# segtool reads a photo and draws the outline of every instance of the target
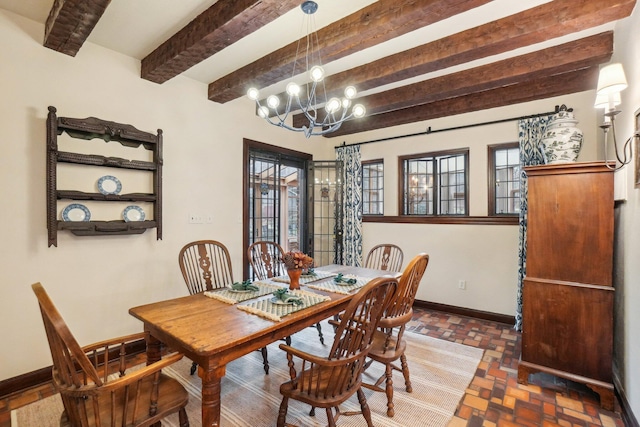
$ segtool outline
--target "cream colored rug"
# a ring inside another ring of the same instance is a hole
[[[405,333],[408,343],[407,354],[413,388],[412,394],[405,392],[403,376],[398,372],[394,372],[394,393],[395,415],[392,419],[386,416],[386,394],[365,389],[374,424],[378,427],[395,426],[446,426],[454,414],[458,404],[471,380],[482,357],[483,350],[417,334]],[[227,373],[222,382],[222,426],[253,427],[274,427],[281,398],[278,386],[289,379],[285,354],[278,347],[279,342],[269,345],[270,374],[264,375],[261,355],[257,351],[227,365]],[[12,427],[58,427],[62,404],[57,395],[16,410],[12,414]],[[189,419],[192,427],[201,427],[200,396],[201,379],[196,375],[189,376],[190,360],[184,358],[164,372],[180,380],[191,394],[189,405]],[[328,324],[323,324],[326,346],[320,344],[315,328],[309,328],[292,336],[292,346],[317,354],[327,352],[333,339],[332,330]],[[317,409],[315,418],[308,416],[310,406],[290,400],[287,418],[287,423],[306,427],[327,425],[324,409]],[[364,418],[360,415],[339,417],[338,426],[367,426]],[[383,374],[382,366],[375,362],[365,374],[364,381],[369,382]],[[341,411],[359,411],[359,405],[355,395],[341,407]],[[173,427],[178,426],[177,415],[163,422],[163,426]]]

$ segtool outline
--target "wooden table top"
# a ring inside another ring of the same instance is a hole
[[[329,296],[331,300],[317,304],[286,316],[279,323],[238,309],[237,307],[206,296],[202,293],[134,307],[128,311],[131,315],[144,322],[146,330],[168,345],[177,349],[196,361],[202,361],[216,359],[218,363],[223,364],[295,332],[329,317],[345,308],[352,296],[313,290],[313,292]],[[372,278],[390,274],[385,271],[335,265],[329,265],[317,269],[321,270]]]

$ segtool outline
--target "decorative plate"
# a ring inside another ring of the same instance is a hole
[[[125,222],[140,221],[144,221],[145,217],[145,213],[144,213],[143,209],[138,206],[134,205],[130,205],[125,208],[123,212],[123,218]]]
[[[62,213],[62,217],[64,221],[90,221],[91,215],[89,209],[85,206],[81,204],[74,203],[69,205],[64,209]]]
[[[251,290],[236,290],[231,288],[227,288],[228,291],[232,293],[245,293],[254,292]]]
[[[119,194],[122,189],[121,183],[116,177],[109,175],[100,177],[97,184],[99,192],[106,195],[111,194]]]
[[[341,281],[339,282],[334,282],[336,285],[341,286],[352,286],[357,284],[357,282],[355,283],[349,283]]]
[[[295,303],[293,301],[289,302],[282,301],[282,300],[276,297],[272,297],[270,300],[271,303],[275,305],[291,305]]]

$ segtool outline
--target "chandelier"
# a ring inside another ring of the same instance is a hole
[[[318,36],[313,27],[313,15],[318,9],[317,3],[313,1],[304,1],[300,6],[306,17],[307,33],[306,39],[299,40],[296,55],[293,66],[292,77],[296,75],[296,68],[301,41],[306,40],[306,52],[303,58],[307,73],[311,81],[305,84],[307,93],[301,96],[302,89],[300,85],[292,81],[286,85],[286,103],[283,103],[278,95],[270,95],[266,100],[266,105],[261,105],[259,89],[253,87],[248,90],[247,96],[256,102],[257,108],[257,114],[271,124],[296,132],[303,132],[307,138],[313,135],[323,135],[339,129],[343,122],[350,119],[363,117],[366,113],[365,107],[361,104],[356,104],[350,109],[352,101],[358,92],[354,86],[345,87],[343,99],[333,97],[327,100],[325,85],[323,81],[325,72],[320,61]],[[297,127],[286,123],[289,114],[296,111],[300,111],[308,121],[308,125]],[[313,65],[314,60],[318,62]]]

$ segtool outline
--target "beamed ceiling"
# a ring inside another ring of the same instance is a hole
[[[328,95],[338,95],[345,86],[352,84],[360,90],[358,101],[367,107],[367,117],[347,122],[339,130],[325,136],[333,137],[595,89],[599,65],[611,61],[615,22],[631,14],[637,0],[317,0],[319,8],[315,16],[322,60],[329,75],[324,81]],[[263,96],[284,93],[285,79],[290,79],[299,39],[304,36],[299,0],[138,0],[134,2],[123,0],[0,0],[0,7],[44,23],[43,46],[71,56],[78,54],[86,40],[140,59],[142,78],[161,85],[181,74],[208,84],[207,96],[210,101],[223,104],[244,98],[248,86],[260,87]],[[294,115],[294,125],[303,125],[303,116]],[[295,79],[304,84],[304,75]]]

